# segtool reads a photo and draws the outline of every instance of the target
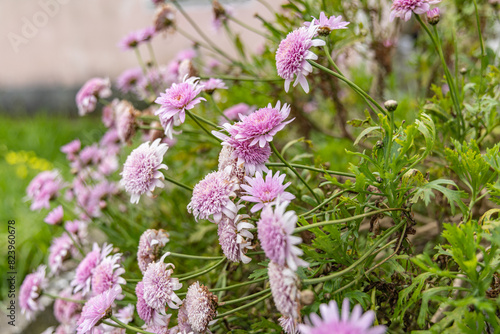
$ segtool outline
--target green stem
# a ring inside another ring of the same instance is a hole
[[[84,257],[87,255],[85,253],[79,244],[76,241],[73,237],[71,233],[64,228],[65,233],[69,236],[72,241],[74,245],[78,250],[80,254]]]
[[[191,192],[193,191],[193,188],[190,187],[175,180],[171,178],[163,173],[165,180],[166,180],[174,184]]]
[[[217,140],[219,143],[222,142],[220,139],[215,136],[201,124],[199,120],[198,121],[199,116],[196,116],[193,114],[188,110],[186,110],[187,115],[200,127],[203,131],[211,137]]]
[[[249,300],[262,295],[270,291],[270,288],[263,290],[254,294],[250,295],[240,298],[223,302],[219,302],[219,306],[224,306],[233,304],[248,300]]]
[[[331,175],[335,175],[347,177],[355,178],[355,175],[351,173],[340,172],[336,171],[326,170],[309,166],[305,165],[291,163],[290,165],[296,168],[309,170],[321,173],[325,173]],[[268,167],[287,167],[289,166],[283,163],[266,163],[267,168]]]
[[[213,257],[207,256],[200,256],[190,255],[178,253],[168,252],[169,254],[168,256],[176,257],[181,258],[191,259],[208,260],[219,260],[225,258],[222,256]]]
[[[215,319],[219,319],[236,312],[243,310],[252,306],[259,303],[259,302],[263,301],[271,296],[271,293],[268,293],[268,294],[252,302],[248,303],[244,305],[233,309],[224,313],[218,315]]]
[[[349,85],[352,88],[361,96],[369,100],[378,110],[384,114],[387,114],[387,111],[383,108],[367,93],[354,83],[342,75],[331,70],[311,60],[307,61],[313,66],[335,77]]]
[[[216,77],[223,80],[242,81],[246,81],[259,82],[257,81],[263,82],[267,82],[282,81],[285,79],[279,78],[261,78],[244,76],[244,77],[237,76],[217,75],[216,76]],[[201,79],[209,79],[213,77],[207,76],[200,76]]]
[[[136,327],[131,326],[120,321],[120,320],[113,316],[111,316],[110,319],[117,323],[119,325],[123,328],[130,330],[134,332],[148,334],[153,334],[155,333],[148,332]]]
[[[269,36],[264,33],[257,30],[236,18],[232,16],[228,16],[228,18],[237,24],[248,30],[253,32],[269,40],[272,40],[270,36]]]
[[[273,142],[270,142],[270,145],[273,151],[284,164],[296,175],[307,188],[314,197],[317,203],[321,203],[317,195],[303,178],[297,171],[297,170],[292,167],[284,158],[276,148]]]
[[[330,202],[331,201],[337,197],[338,197],[347,192],[347,190],[343,190],[343,191],[338,192],[333,195],[317,206],[309,211],[299,216],[304,217],[314,212]]]
[[[184,277],[179,279],[180,282],[183,281],[200,276],[211,271],[221,265],[226,261],[226,258],[224,256],[221,260],[208,268],[195,274]]]
[[[211,101],[214,106],[216,111],[224,118],[229,122],[231,122],[231,121],[223,112],[219,107],[214,99],[212,94],[204,94],[207,95],[210,101]]]
[[[68,298],[58,296],[50,294],[46,292],[42,292],[42,294],[53,299],[58,299],[63,300],[69,302],[71,302],[80,304],[84,304],[87,302],[84,300],[79,300]]]
[[[386,212],[397,211],[408,211],[408,209],[398,208],[389,208],[387,209],[383,209],[362,214],[353,216],[351,217],[340,219],[321,222],[295,228],[294,233],[298,233],[313,228],[318,227],[343,223],[363,218]]]
[[[151,41],[150,40],[147,44],[148,49],[151,59],[152,62],[155,67],[158,67],[158,63],[156,59],[154,51],[152,45]]]
[[[332,279],[343,275],[351,271],[363,262],[370,256],[372,255],[378,246],[388,238],[394,232],[407,222],[403,221],[386,231],[385,235],[381,236],[373,245],[369,250],[364,253],[361,257],[350,266],[345,269],[323,277],[316,278],[310,279],[306,279],[302,281],[305,284],[315,284],[327,281]]]
[[[160,127],[155,127],[144,125],[138,125],[138,127],[139,129],[152,130],[164,131],[164,129]]]
[[[210,289],[209,291],[211,292],[215,292],[224,291],[248,285],[261,282],[266,280],[267,278],[267,277],[259,279],[250,281],[249,281],[242,283],[232,285],[221,288]]]

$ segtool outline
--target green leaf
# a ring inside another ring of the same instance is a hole
[[[452,190],[446,187],[450,185],[456,187],[457,187],[454,181],[443,179],[439,179],[428,183],[418,188],[417,188],[410,201],[413,203],[417,203],[418,201],[423,200],[426,205],[429,205],[431,199],[435,197],[433,190],[441,192],[447,199],[450,204],[452,214],[455,214],[455,206],[459,207],[464,215],[468,210],[467,206],[463,203],[461,199],[469,197],[462,191]]]

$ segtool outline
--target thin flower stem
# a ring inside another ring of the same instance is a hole
[[[147,45],[149,53],[151,58],[151,62],[152,62],[154,66],[158,68],[158,63],[156,59],[153,47],[151,41],[148,41]]]
[[[354,178],[355,176],[354,174],[350,173],[340,172],[338,171],[326,170],[305,165],[291,163],[290,165],[295,168],[304,169],[313,171],[321,173],[325,173],[331,175],[335,175]],[[286,164],[282,163],[266,163],[266,166],[271,167],[288,167]]]
[[[221,260],[208,268],[198,273],[184,277],[179,279],[179,281],[185,281],[189,279],[197,277],[209,272],[221,265],[226,261],[226,257],[223,257]]]
[[[408,211],[408,209],[400,208],[389,208],[387,209],[383,209],[362,214],[346,218],[321,222],[295,228],[294,233],[298,233],[312,228],[324,226],[329,225],[339,224],[371,216],[386,212],[397,211]]]
[[[117,323],[119,325],[123,328],[130,330],[134,332],[148,334],[154,334],[154,333],[146,331],[136,327],[131,326],[122,322],[114,316],[111,316],[110,319]]]
[[[211,126],[212,127],[216,128],[216,129],[220,127],[216,124],[208,120],[203,117],[193,113],[191,113],[195,118],[204,123]]]
[[[81,254],[84,258],[86,254],[85,253],[81,247],[76,241],[73,237],[71,233],[69,231],[68,232],[64,226],[64,230],[65,232],[69,237],[72,241],[74,245],[78,250],[80,254]]]
[[[219,319],[236,312],[243,310],[252,306],[259,303],[259,302],[263,301],[268,298],[273,294],[269,293],[264,296],[256,300],[239,307],[235,308],[231,310],[221,314],[216,317],[215,319]]]
[[[387,115],[387,111],[383,108],[381,107],[379,103],[374,100],[371,96],[354,83],[342,75],[331,70],[311,60],[307,61],[313,66],[319,69],[328,73],[349,85],[352,88],[361,96],[367,99],[381,112],[386,115]]]
[[[219,260],[225,258],[222,256],[213,257],[207,256],[200,256],[190,255],[178,253],[168,252],[169,254],[168,256],[176,257],[181,258],[191,259],[208,260]]]
[[[456,92],[456,87],[452,77],[450,73],[443,54],[439,37],[436,27],[434,26],[435,35],[431,32],[428,26],[424,23],[419,15],[414,15],[419,23],[424,29],[430,38],[437,52],[442,64],[445,75],[446,80],[449,87],[451,96],[455,111],[459,119],[459,130],[458,128],[459,137],[462,138],[462,131],[464,124],[463,118],[458,99]]]
[[[299,216],[304,217],[314,212],[330,202],[331,201],[337,197],[338,197],[347,192],[347,190],[343,190],[343,191],[338,192],[333,195],[317,206],[309,211]]]
[[[210,51],[216,53],[214,54],[220,57],[222,56],[219,54],[209,45],[203,42],[199,41],[191,35],[185,31],[180,28],[181,27],[176,27],[176,31],[180,33],[182,35],[187,39],[200,46]],[[220,58],[220,60],[224,59],[224,62],[226,62],[226,66],[232,64],[226,61],[228,60],[224,58]]]
[[[271,6],[264,0],[256,0],[263,5],[264,5],[274,16],[275,12]]]
[[[219,107],[214,99],[212,94],[208,94],[208,93],[206,94],[211,102],[212,102],[214,106],[216,111],[229,122],[231,122],[231,121],[223,112]]]
[[[159,117],[158,116],[146,115],[140,115],[142,116],[138,116],[137,119],[145,120],[150,121],[159,121]]]
[[[228,18],[237,24],[248,30],[253,32],[269,40],[272,40],[271,37],[264,33],[259,31],[236,18],[232,16],[228,16]]]
[[[254,294],[250,295],[240,298],[232,300],[219,302],[219,306],[224,306],[233,304],[248,300],[262,295],[270,291],[270,288],[263,290]]]
[[[328,40],[326,40],[325,43],[324,47],[325,53],[329,62],[340,75],[343,75],[339,68],[336,64],[331,56],[331,52],[328,45]]]
[[[259,279],[250,281],[249,281],[242,283],[237,284],[228,286],[221,288],[210,289],[209,291],[211,292],[215,292],[224,291],[248,285],[261,282],[267,280],[267,277]]]
[[[284,164],[295,174],[308,189],[314,197],[317,203],[318,203],[319,205],[320,201],[317,195],[303,178],[298,171],[289,164],[280,153],[277,149],[272,141],[271,140],[270,145],[273,151]]]
[[[208,130],[202,125],[198,119],[198,117],[193,114],[188,110],[186,110],[186,112],[201,129],[207,134],[211,137],[217,140],[219,143],[222,142],[220,139],[215,136]]]
[[[283,81],[285,79],[279,78],[266,78],[250,77],[244,76],[246,77],[237,76],[217,75],[217,78],[224,80],[240,81],[263,82]],[[209,79],[212,77],[208,76],[200,76],[201,79]]]
[[[76,303],[80,304],[84,304],[87,302],[84,300],[79,300],[68,298],[63,297],[55,295],[50,294],[46,292],[42,292],[42,294],[53,299],[57,299],[64,300],[64,301]]]
[[[156,127],[143,125],[138,125],[138,128],[141,129],[150,130],[154,130],[163,131],[164,129],[160,127]]]
[[[211,48],[225,58],[232,62],[236,61],[233,59],[227,54],[216,46],[210,39],[189,15],[185,12],[183,8],[177,1],[178,0],[171,0],[171,1],[174,5],[190,24]]]
[[[345,269],[323,277],[316,278],[310,279],[306,279],[302,281],[305,284],[315,284],[327,281],[337,277],[343,276],[345,274],[351,271],[367,259],[368,257],[372,255],[378,246],[388,238],[389,238],[391,234],[397,230],[407,222],[401,221],[399,224],[387,230],[385,234],[378,239],[369,250],[364,253],[361,257],[350,266]]]
[[[174,184],[191,192],[193,191],[193,188],[190,187],[171,178],[163,173],[165,180],[166,180]]]
[[[147,74],[147,69],[145,64],[140,53],[140,50],[136,47],[134,47],[134,51],[136,55],[138,61],[143,72],[144,76],[148,75]]]

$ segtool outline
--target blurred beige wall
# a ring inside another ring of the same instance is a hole
[[[151,25],[154,9],[151,0],[0,0],[0,74],[0,88],[21,88],[25,86],[69,86],[80,85],[92,76],[108,76],[113,79],[124,70],[138,65],[133,51],[124,52],[117,47],[117,43],[129,32]],[[223,29],[217,34],[212,26],[212,8],[209,0],[199,0],[199,4],[187,3],[185,9],[213,40],[226,51],[232,51]],[[176,33],[167,37],[157,36],[153,42],[154,47],[159,63],[168,63],[178,51],[191,45],[190,41]],[[235,17],[263,31],[259,20],[253,17],[257,13],[266,18],[272,19],[272,15],[267,8],[256,0],[232,3]],[[232,23],[234,30],[242,33],[243,40],[255,50],[263,43],[263,38]],[[181,15],[176,14],[178,24],[193,35],[198,36]],[[274,0],[265,0],[276,9],[282,1]]]

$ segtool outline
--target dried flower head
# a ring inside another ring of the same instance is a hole
[[[281,266],[288,265],[292,270],[296,270],[298,266],[306,266],[309,264],[298,257],[304,252],[296,246],[302,243],[302,238],[292,235],[298,219],[294,211],[289,211],[285,212],[289,202],[283,202],[276,205],[274,211],[271,205],[266,205],[262,211],[260,220],[257,222],[258,236],[262,247],[267,257],[276,263]]]
[[[247,221],[248,215],[237,215],[234,219],[224,216],[218,224],[218,230],[219,244],[220,244],[224,254],[231,262],[238,262],[249,263],[252,259],[244,254],[252,248],[251,243],[253,239],[253,234],[247,230],[255,227],[254,225]],[[237,210],[241,209],[244,205],[238,205]]]
[[[26,276],[20,288],[19,299],[19,304],[22,312],[29,321],[36,311],[44,310],[44,305],[41,303],[40,298],[42,290],[46,288],[48,284],[45,274],[46,266],[39,266],[36,271]]]
[[[299,82],[305,92],[309,93],[309,86],[306,77],[312,70],[312,66],[307,60],[317,60],[317,55],[308,50],[314,46],[320,46],[325,45],[325,41],[318,39],[313,39],[318,29],[317,25],[312,24],[308,27],[301,27],[289,33],[285,39],[281,41],[276,53],[276,63],[278,75],[285,80],[285,91],[288,92],[291,83],[296,75],[296,79],[293,85],[295,87]]]
[[[278,319],[278,321],[283,330],[286,334],[298,334],[298,324],[299,324],[298,320],[292,317],[287,316],[283,316]]]
[[[186,305],[187,316],[192,329],[198,332],[204,333],[208,328],[209,322],[213,320],[217,313],[218,298],[210,292],[206,286],[198,284],[200,283],[195,281],[189,288],[184,302]]]
[[[268,273],[272,295],[277,309],[285,316],[291,317],[295,319],[299,318],[300,312],[299,293],[298,286],[299,280],[295,272],[285,266],[281,266],[271,260],[268,266]]]
[[[170,263],[166,264],[163,262],[165,257],[168,253],[160,259],[160,261],[149,264],[147,269],[144,274],[143,280],[144,288],[144,298],[148,306],[149,306],[163,314],[166,303],[170,308],[177,309],[182,302],[174,291],[180,289],[182,285],[177,278],[170,277],[172,276],[174,265]],[[169,269],[170,266],[173,269]]]
[[[191,200],[187,207],[189,213],[193,213],[196,220],[201,219],[207,219],[213,222],[218,223],[222,218],[223,214],[230,218],[234,218],[237,213],[237,208],[230,198],[236,196],[235,192],[239,187],[237,181],[234,177],[230,177],[230,167],[224,170],[210,173],[194,187]]]
[[[426,13],[430,9],[430,5],[439,3],[442,0],[394,0],[391,8],[390,19],[391,23],[396,17],[398,17],[407,21],[411,18],[413,12],[418,15]]]
[[[382,334],[386,332],[386,327],[380,326],[371,327],[375,318],[375,313],[371,310],[363,314],[363,310],[359,304],[354,307],[351,316],[350,313],[349,301],[346,297],[343,302],[341,315],[336,302],[332,300],[329,304],[320,304],[320,310],[323,320],[316,314],[311,314],[309,319],[306,319],[306,324],[299,324],[299,329],[302,334],[344,333],[355,334]]]
[[[143,143],[130,154],[125,162],[120,183],[131,196],[131,203],[138,203],[141,195],[146,194],[152,197],[152,191],[157,187],[164,188],[164,184],[161,180],[164,178],[162,173],[158,170],[163,169],[169,169],[166,165],[162,163],[164,154],[165,154],[169,146],[160,143],[160,139],[156,139],[150,146],[150,142]]]
[[[122,100],[116,105],[115,110],[115,123],[118,135],[122,143],[130,143],[131,138],[134,136],[136,130],[135,119],[138,112],[131,103],[125,100]]]
[[[160,4],[155,11],[153,22],[156,32],[167,31],[175,29],[175,11],[173,7],[169,4]]]
[[[141,236],[139,242],[137,257],[140,270],[144,273],[150,263],[155,262],[159,259],[160,250],[164,247],[169,240],[169,234],[162,229],[158,230],[148,229]]]
[[[286,174],[281,174],[277,172],[273,175],[272,171],[267,173],[265,180],[261,172],[256,173],[255,177],[244,177],[248,184],[242,184],[241,188],[246,191],[246,195],[241,197],[242,200],[255,203],[258,203],[252,207],[251,212],[253,213],[262,209],[265,204],[274,202],[278,197],[280,201],[290,201],[296,198],[295,196],[284,190],[292,183],[290,182],[283,184]]]

